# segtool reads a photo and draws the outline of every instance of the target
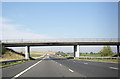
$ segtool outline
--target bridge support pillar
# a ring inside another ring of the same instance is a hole
[[[74,45],[74,58],[79,58],[79,45]]]
[[[119,51],[120,53],[119,49],[119,45],[117,45],[117,54],[118,58],[120,54]]]
[[[28,59],[30,58],[30,46],[26,46],[25,49],[25,58]]]

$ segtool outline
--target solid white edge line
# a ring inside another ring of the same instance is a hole
[[[109,67],[109,68],[114,69],[119,69],[114,67]]]
[[[12,78],[10,79],[14,79],[18,77],[27,71],[41,62],[43,61],[41,60],[39,61],[33,65],[29,67],[15,76]]]
[[[70,72],[75,72],[73,70],[69,69]]]

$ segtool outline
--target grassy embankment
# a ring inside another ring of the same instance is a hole
[[[14,52],[7,50],[9,51],[7,51],[3,54],[1,59],[0,60],[1,61],[16,60],[25,59],[25,57]]]
[[[12,60],[16,60],[25,59],[25,55],[17,52],[13,50],[8,48],[2,47],[2,53],[0,61],[5,61]]]
[[[113,62],[117,63],[120,62],[119,59],[99,59],[95,58],[97,59],[78,59],[81,60],[86,60],[95,61],[108,62]],[[111,57],[117,54],[114,53],[113,55],[109,56],[102,56],[99,54],[82,54],[79,56],[84,57]]]
[[[14,51],[14,50],[3,47],[2,48],[2,53],[0,61],[5,61],[12,60],[16,60],[25,59],[24,55]],[[27,60],[23,60],[25,61],[20,61],[12,62],[2,63],[1,62],[0,67],[5,67],[13,65],[18,64],[29,61]]]

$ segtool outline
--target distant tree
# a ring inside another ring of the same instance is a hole
[[[79,54],[82,55],[82,53]]]
[[[90,54],[95,54],[92,52],[90,52]]]
[[[64,56],[64,57],[68,55],[64,53],[62,56]]]
[[[112,51],[110,46],[106,46],[108,47],[104,46],[103,49],[98,53],[102,55],[100,56],[109,56],[113,54],[113,51]]]
[[[59,51],[55,53],[57,54],[55,55],[60,55],[65,57],[66,55],[67,57],[67,54],[61,51]]]

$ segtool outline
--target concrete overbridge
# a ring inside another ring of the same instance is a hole
[[[113,45],[117,46],[117,54],[119,57],[119,49],[120,41],[48,41],[34,42],[35,41],[31,42],[23,42],[25,41],[21,42],[17,42],[13,41],[14,42],[2,42],[2,45],[6,47],[26,47],[25,50],[25,55],[26,59],[29,59],[30,53],[30,46],[74,46],[74,57],[79,57],[79,46],[84,45],[88,45],[86,46],[91,45]]]

